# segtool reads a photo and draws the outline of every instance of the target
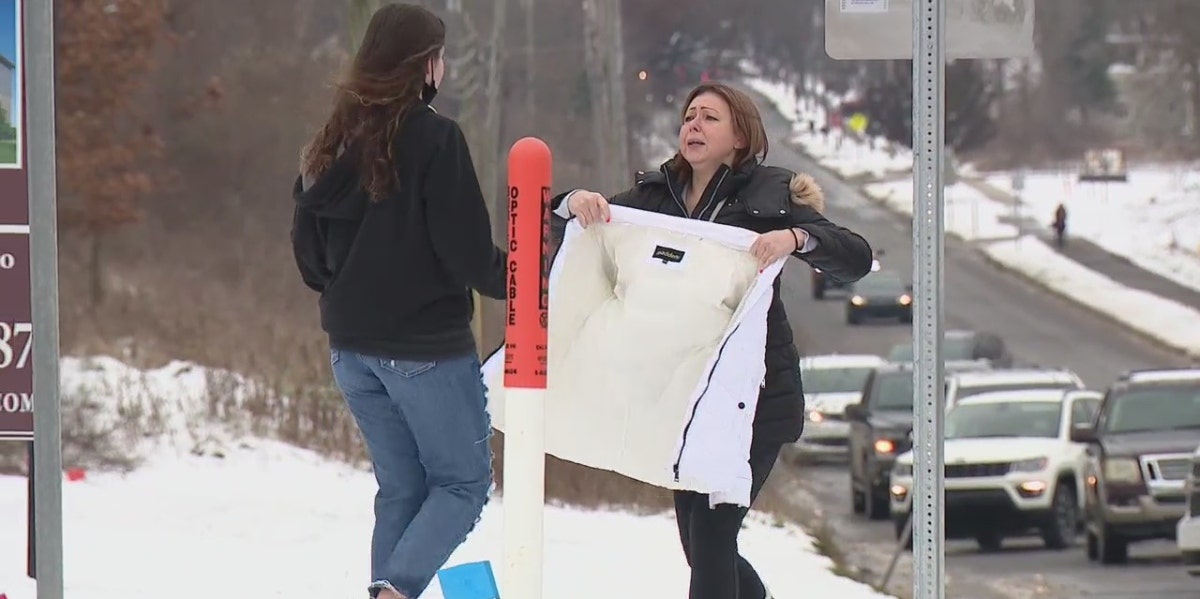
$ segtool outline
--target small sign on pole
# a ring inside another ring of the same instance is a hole
[[[510,149],[508,165],[509,191],[509,257],[504,379],[506,397],[503,498],[505,575],[503,581],[505,595],[523,599],[541,599],[543,587],[543,530],[545,439],[545,393],[548,375],[548,265],[550,254],[550,200],[552,157],[549,147],[540,139],[528,137],[518,140]]]
[[[1123,183],[1128,181],[1128,176],[1125,158],[1123,151],[1115,148],[1086,150],[1079,176],[1079,182],[1098,182],[1102,183],[1119,182]]]

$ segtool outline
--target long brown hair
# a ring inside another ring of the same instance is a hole
[[[735,134],[745,140],[747,147],[736,151],[733,166],[735,170],[749,160],[757,158],[760,162],[765,159],[769,150],[769,142],[760,113],[752,98],[743,91],[722,83],[710,81],[702,83],[691,91],[684,102],[681,111],[681,122],[686,116],[688,107],[699,96],[706,93],[712,93],[720,97],[729,105],[732,115],[732,123]],[[677,152],[671,162],[671,168],[686,178],[691,177],[691,165]]]
[[[356,55],[348,70],[335,85],[336,91],[333,110],[327,121],[304,148],[301,155],[301,172],[315,179],[329,168],[340,153],[354,146],[357,152],[363,184],[372,200],[380,200],[398,187],[393,154],[394,140],[406,115],[420,101],[429,60],[437,57],[445,44],[445,25],[441,19],[425,8],[410,4],[387,4],[377,10],[370,21]]]

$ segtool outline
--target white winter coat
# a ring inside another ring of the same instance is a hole
[[[568,223],[561,247],[552,265],[549,284],[548,377],[545,419],[546,452],[564,460],[619,473],[656,486],[709,493],[712,503],[750,504],[751,475],[748,460],[756,401],[765,375],[764,356],[767,312],[772,299],[772,285],[786,258],[761,271],[747,250],[758,234],[741,228],[612,206],[612,222],[584,229],[573,219]],[[487,359],[484,372],[493,427],[504,431],[503,348]]]

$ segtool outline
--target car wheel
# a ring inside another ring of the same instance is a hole
[[[1106,526],[1102,525],[1100,534],[1098,536],[1097,551],[1099,562],[1106,565],[1113,564],[1122,564],[1128,562],[1128,541],[1113,532]]]
[[[1056,487],[1052,502],[1050,520],[1042,529],[1042,537],[1046,546],[1051,549],[1063,549],[1071,547],[1075,544],[1078,516],[1077,498],[1073,488],[1060,482]]]
[[[879,489],[872,488],[867,491],[865,511],[869,519],[874,520],[883,520],[888,518],[890,514],[890,509],[889,498],[886,487],[881,494]]]
[[[996,531],[985,531],[976,535],[976,540],[981,550],[987,552],[994,552],[999,550],[1002,545],[1002,536]]]
[[[866,501],[864,493],[855,488],[853,478],[851,478],[850,490],[852,501],[852,507],[854,514],[863,514],[866,509]]]

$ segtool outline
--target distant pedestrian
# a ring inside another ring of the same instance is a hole
[[[374,13],[352,64],[337,88],[332,114],[303,151],[301,173],[294,185],[295,208],[292,235],[296,262],[304,282],[319,294],[321,324],[328,335],[333,376],[364,438],[377,482],[368,587],[371,596],[383,599],[416,599],[476,524],[491,489],[490,429],[476,343],[470,326],[473,310],[472,288],[489,297],[504,298],[506,254],[493,244],[487,209],[464,136],[456,122],[435,112],[430,105],[444,76],[445,25],[439,17],[412,4],[387,4]]]
[[[1065,233],[1067,226],[1067,211],[1065,205],[1061,203],[1056,207],[1054,219],[1052,223],[1052,227],[1055,233],[1055,238],[1056,246],[1061,249],[1065,246]]]

